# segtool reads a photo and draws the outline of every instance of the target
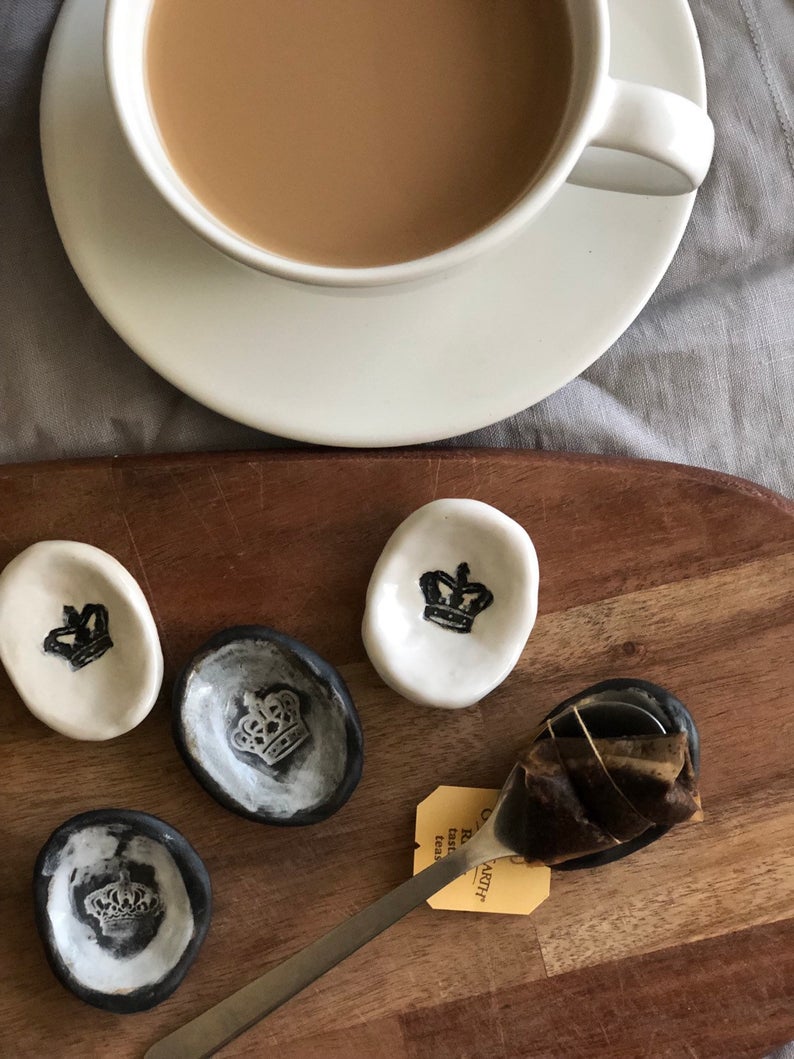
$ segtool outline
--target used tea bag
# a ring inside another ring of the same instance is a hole
[[[608,849],[628,841],[659,825],[666,827],[702,817],[696,779],[690,755],[687,733],[679,733],[593,739],[579,715],[582,737],[555,738],[553,723],[547,726],[549,738],[536,738],[518,758],[524,772],[522,789],[524,833],[521,851],[530,863],[558,864],[573,858]]]

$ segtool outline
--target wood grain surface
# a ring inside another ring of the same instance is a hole
[[[115,554],[138,578],[151,602],[167,658],[161,702],[136,731],[103,745],[71,742],[33,719],[0,672],[0,918],[0,1054],[4,1056],[141,1056],[147,1046],[406,878],[411,871],[415,806],[440,783],[499,787],[523,736],[552,705],[594,681],[617,675],[641,676],[670,687],[690,706],[702,733],[704,824],[680,828],[632,858],[598,870],[553,874],[551,897],[530,919],[418,909],[223,1052],[228,1056],[334,1057],[650,1057],[654,1059],[759,1057],[794,1034],[794,656],[794,505],[748,483],[678,466],[550,454],[414,451],[383,454],[253,454],[122,459],[0,468],[0,565],[36,539],[69,538],[90,542]],[[211,800],[184,769],[169,735],[169,691],[178,668],[213,631],[239,623],[266,623],[306,641],[340,669],[351,687],[363,721],[366,745],[365,777],[351,801],[329,821],[309,829],[274,829],[237,818]],[[541,565],[540,616],[517,670],[476,708],[452,713],[410,705],[382,685],[365,658],[359,632],[368,574],[389,534],[416,506],[442,496],[474,497],[494,504],[524,524],[535,541]],[[29,879],[36,852],[53,828],[73,813],[101,806],[132,807],[162,816],[190,838],[210,870],[215,892],[215,918],[200,957],[177,994],[154,1011],[116,1017],[86,1006],[57,984],[46,964],[33,922]]]

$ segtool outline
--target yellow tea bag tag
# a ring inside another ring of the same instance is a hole
[[[550,868],[530,866],[520,857],[498,859],[480,866],[453,881],[428,900],[431,907],[438,909],[529,915],[550,893]],[[416,821],[416,848],[414,856],[414,874],[451,852],[474,836],[492,812],[499,794],[498,790],[462,787],[440,786],[418,806]]]

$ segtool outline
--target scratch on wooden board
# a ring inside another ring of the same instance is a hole
[[[436,461],[435,474],[432,497],[435,500],[438,496],[439,479],[442,461],[439,457]]]
[[[161,640],[165,641],[168,648],[168,638],[159,614],[151,584],[146,569],[124,506],[115,470],[111,467],[110,476],[113,490],[119,512],[123,522],[140,571],[140,576],[146,591],[146,597],[152,610]]]
[[[499,1054],[505,1059],[509,1055],[502,1025],[497,998],[499,989],[494,968],[493,953],[490,944],[485,949],[485,955],[487,960],[488,988],[492,1020],[498,1032],[500,1048]]]
[[[596,1014],[596,1022],[607,1046],[611,1043],[609,1031],[605,1025],[602,1017],[600,1014]]]
[[[479,483],[479,466],[477,457],[473,453],[470,457],[470,463],[472,474],[472,487],[476,488]]]
[[[249,461],[248,466],[251,470],[257,472],[259,485],[259,508],[260,512],[264,510],[265,505],[264,500],[264,467],[262,462]]]
[[[202,526],[208,538],[214,542],[214,538],[210,527],[203,518],[200,510],[194,503],[182,485],[178,477],[170,467],[168,473],[169,477],[186,502],[189,512],[194,515]]]
[[[126,512],[122,507],[121,515],[127,531],[131,545],[135,554],[140,571],[142,579],[146,588],[147,597],[155,613],[155,617],[158,618],[158,625],[160,624],[158,616],[156,612],[156,606],[151,585],[149,581],[148,574],[127,516]]]
[[[545,978],[548,979],[550,978],[549,972],[539,934],[536,927],[533,924],[533,929],[535,936],[537,951],[540,957],[543,968]]]
[[[619,992],[621,1000],[625,997],[626,991],[625,977],[618,962],[615,966],[617,974],[619,988]]]
[[[214,467],[210,466],[209,470],[216,487],[218,493],[225,507],[233,527],[238,540],[242,543],[243,540],[236,517],[223,490]]]

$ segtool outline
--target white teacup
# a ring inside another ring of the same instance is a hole
[[[706,112],[687,98],[655,87],[619,80],[609,77],[610,32],[607,0],[567,0],[573,44],[573,80],[565,117],[554,147],[539,177],[514,206],[484,229],[446,249],[418,259],[376,267],[329,267],[284,257],[244,239],[215,217],[184,183],[170,161],[159,136],[149,102],[146,82],[145,47],[148,17],[155,0],[108,0],[105,28],[105,63],[110,92],[125,139],[149,180],[181,218],[202,237],[231,258],[274,275],[313,284],[349,287],[362,287],[416,280],[453,268],[510,239],[530,223],[566,181],[591,187],[642,194],[673,195],[691,192],[703,182],[713,154],[714,128]]]

